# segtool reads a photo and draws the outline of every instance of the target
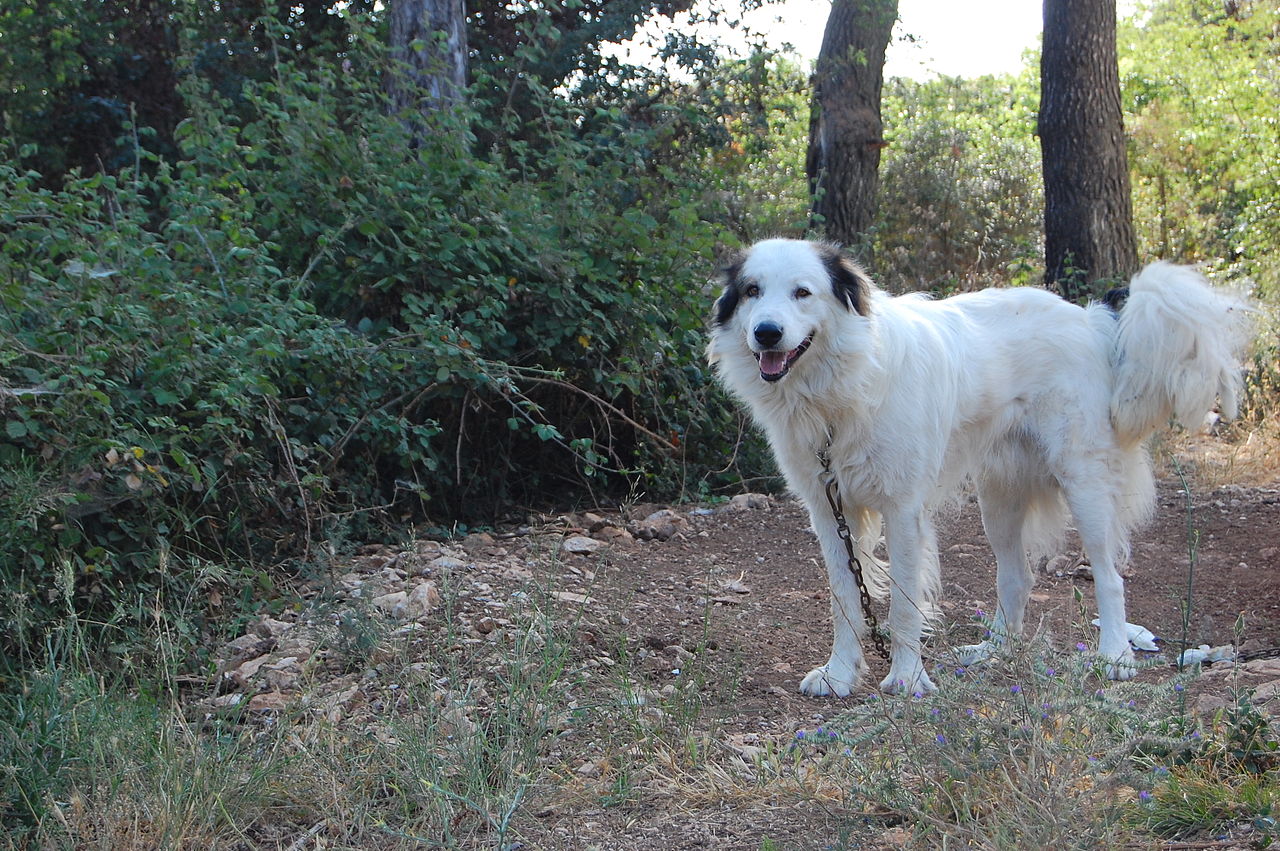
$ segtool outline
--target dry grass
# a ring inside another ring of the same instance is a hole
[[[1275,416],[1250,424],[1239,423],[1223,426],[1218,433],[1190,433],[1180,430],[1169,430],[1158,435],[1152,450],[1163,476],[1174,476],[1176,464],[1202,487],[1210,490],[1228,486],[1254,487],[1270,485],[1280,477],[1280,412]]]
[[[1158,835],[1184,835],[1224,824],[1260,824],[1251,835],[1264,838],[1276,797],[1262,792],[1280,782],[1273,734],[1256,715],[1238,711],[1204,727],[1182,705],[1186,677],[1118,684],[1101,681],[1091,647],[1056,653],[1043,638],[1032,639],[979,668],[953,671],[941,692],[928,698],[870,696],[817,728],[747,732],[717,720],[731,693],[711,695],[706,683],[723,675],[689,659],[680,683],[654,693],[622,649],[604,666],[573,642],[574,614],[531,585],[526,608],[514,613],[496,664],[492,649],[449,639],[424,645],[370,629],[370,643],[347,642],[345,667],[358,673],[360,699],[338,717],[304,699],[279,712],[192,712],[170,670],[130,689],[104,684],[76,648],[74,623],[40,670],[0,708],[1,817],[12,828],[4,841],[13,847],[148,848],[164,847],[325,848],[508,848],[523,840],[554,849],[543,821],[602,809],[616,813],[755,811],[765,820],[811,806],[870,844],[882,840],[898,847],[1056,848],[1149,847]],[[1247,768],[1228,757],[1246,738],[1262,756]]]

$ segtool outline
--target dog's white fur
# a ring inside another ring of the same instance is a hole
[[[885,691],[928,692],[935,688],[921,659],[921,638],[940,585],[932,512],[968,479],[977,487],[983,522],[996,557],[998,605],[989,642],[960,650],[966,662],[984,659],[1004,636],[1020,633],[1032,582],[1027,551],[1044,552],[1055,544],[1070,511],[1092,565],[1101,627],[1100,649],[1113,679],[1129,679],[1136,669],[1127,637],[1123,583],[1116,562],[1127,558],[1129,531],[1152,513],[1155,485],[1144,440],[1171,417],[1196,426],[1219,398],[1224,416],[1234,416],[1239,383],[1238,357],[1249,335],[1245,302],[1215,290],[1193,269],[1157,262],[1131,280],[1128,299],[1117,315],[1105,305],[1075,306],[1040,288],[992,289],[935,301],[920,294],[892,297],[875,288],[860,269],[831,246],[795,240],[768,240],[752,246],[722,272],[708,355],[724,385],[747,406],[764,431],[790,488],[803,500],[821,545],[831,590],[834,638],[830,660],[804,677],[799,688],[806,694],[848,696],[866,668],[861,643],[865,625],[855,584],[820,481],[816,452],[827,446],[842,497],[874,589],[889,591],[890,672],[880,685]],[[888,567],[873,557],[883,521]]]

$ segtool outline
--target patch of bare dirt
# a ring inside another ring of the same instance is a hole
[[[761,508],[691,512],[690,530],[664,542],[640,543],[605,558],[606,568],[592,594],[630,618],[629,638],[656,647],[712,645],[716,654],[728,650],[740,667],[723,678],[736,684],[735,706],[725,708],[741,719],[806,721],[840,708],[842,701],[801,697],[796,690],[800,677],[829,653],[830,627],[825,572],[803,508],[784,498],[764,501]],[[1156,521],[1135,535],[1127,581],[1128,619],[1151,629],[1172,652],[1182,640],[1184,600],[1191,599],[1187,638],[1190,646],[1236,644],[1235,625],[1243,617],[1244,630],[1238,645],[1245,655],[1280,656],[1280,489],[1227,487],[1188,498],[1176,485],[1162,482]],[[972,624],[973,637],[944,628],[948,644],[978,639],[975,612],[995,610],[994,562],[973,500],[938,519],[944,612],[952,625]],[[1082,591],[1089,620],[1095,615],[1092,581],[1077,543],[1069,539],[1061,556],[1041,566],[1028,614],[1028,625],[1042,624],[1068,648],[1082,637],[1075,589]],[[872,654],[868,688],[887,674],[887,663]],[[656,682],[675,675],[654,663],[651,674]],[[1191,540],[1195,542],[1195,566],[1191,569]]]

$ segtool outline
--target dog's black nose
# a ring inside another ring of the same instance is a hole
[[[755,339],[762,345],[768,347],[776,346],[782,338],[783,334],[782,328],[777,324],[770,322],[762,322],[755,327],[754,332]]]

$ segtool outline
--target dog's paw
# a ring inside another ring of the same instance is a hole
[[[1132,649],[1127,648],[1119,654],[1103,654],[1107,661],[1106,670],[1106,676],[1109,680],[1126,681],[1133,679],[1137,673],[1138,669]]]
[[[999,645],[991,641],[984,641],[978,644],[955,647],[948,656],[958,666],[967,667],[985,662],[997,653]]]
[[[929,677],[922,664],[918,663],[908,669],[900,670],[892,667],[889,675],[880,683],[880,690],[888,694],[930,694],[937,691],[937,687]]]
[[[860,677],[856,670],[847,670],[843,674],[829,663],[813,669],[801,681],[799,689],[802,694],[817,697],[826,696],[847,697],[858,685]]]

